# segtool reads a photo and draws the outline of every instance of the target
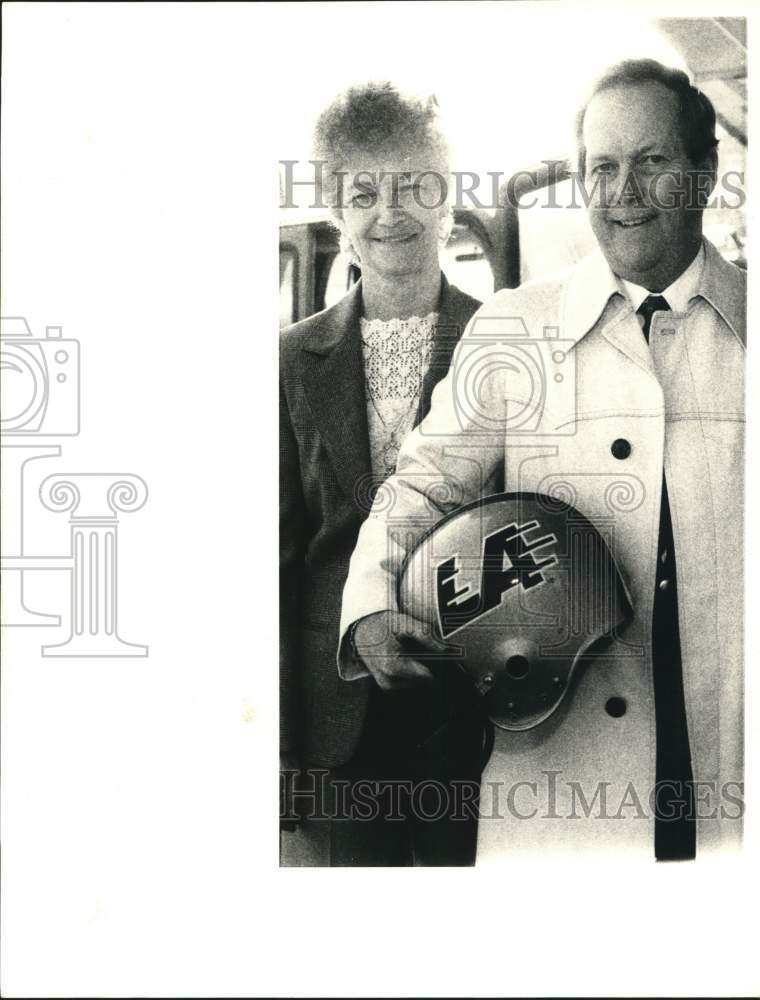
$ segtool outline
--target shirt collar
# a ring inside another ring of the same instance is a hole
[[[562,310],[564,335],[576,342],[583,338],[602,318],[610,323],[627,308],[637,308],[621,281],[615,275],[598,247],[573,267],[567,282]],[[686,278],[686,307],[689,300],[697,296],[708,302],[722,317],[740,341],[745,342],[746,316],[745,276],[741,270],[725,260],[709,240],[703,238],[702,249],[690,266],[663,294],[667,296]],[[695,263],[699,270],[692,289],[687,273]],[[673,307],[683,304],[684,288],[676,289],[677,302],[668,300]],[[649,292],[642,290],[641,302]]]
[[[622,278],[618,279],[634,310],[636,312],[649,295],[661,295],[666,299],[672,311],[679,313],[686,313],[690,301],[699,291],[704,270],[705,256],[704,247],[702,244],[695,258],[682,274],[664,290],[658,293],[652,292],[643,287]]]

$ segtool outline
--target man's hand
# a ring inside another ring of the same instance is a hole
[[[380,688],[386,691],[396,690],[431,682],[433,678],[431,670],[413,658],[414,651],[440,653],[448,649],[447,645],[429,633],[428,627],[416,619],[398,612],[384,611],[364,617],[355,627],[353,640],[356,651]]]

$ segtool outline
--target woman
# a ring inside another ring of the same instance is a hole
[[[283,864],[473,864],[476,820],[438,816],[431,822],[416,822],[412,814],[433,813],[436,804],[412,799],[424,781],[466,780],[476,795],[482,733],[477,722],[442,725],[432,709],[451,697],[450,678],[439,681],[431,691],[386,695],[368,678],[347,682],[337,677],[336,656],[341,599],[351,553],[377,488],[394,469],[400,441],[427,412],[433,387],[446,372],[454,345],[480,303],[449,284],[440,269],[439,251],[451,231],[451,213],[445,198],[449,151],[439,126],[436,101],[404,96],[388,82],[351,88],[322,113],[316,126],[314,158],[324,162],[325,193],[345,248],[354,253],[362,278],[338,304],[283,331],[281,339],[281,746],[285,779],[299,771],[298,824],[283,835]],[[370,803],[358,808],[353,793],[359,781],[380,782]],[[336,788],[350,789],[351,795],[336,805]],[[407,802],[380,801],[382,796],[407,796]],[[387,821],[388,811],[406,818]]]

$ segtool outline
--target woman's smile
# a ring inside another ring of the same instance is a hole
[[[382,244],[404,244],[409,243],[417,239],[418,232],[404,232],[402,233],[395,233],[383,234],[376,236],[371,236],[370,239],[374,242]]]

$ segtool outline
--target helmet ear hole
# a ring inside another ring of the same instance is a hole
[[[530,671],[530,663],[526,658],[520,655],[513,655],[506,660],[506,669],[507,673],[512,679],[519,680],[527,676]]]

